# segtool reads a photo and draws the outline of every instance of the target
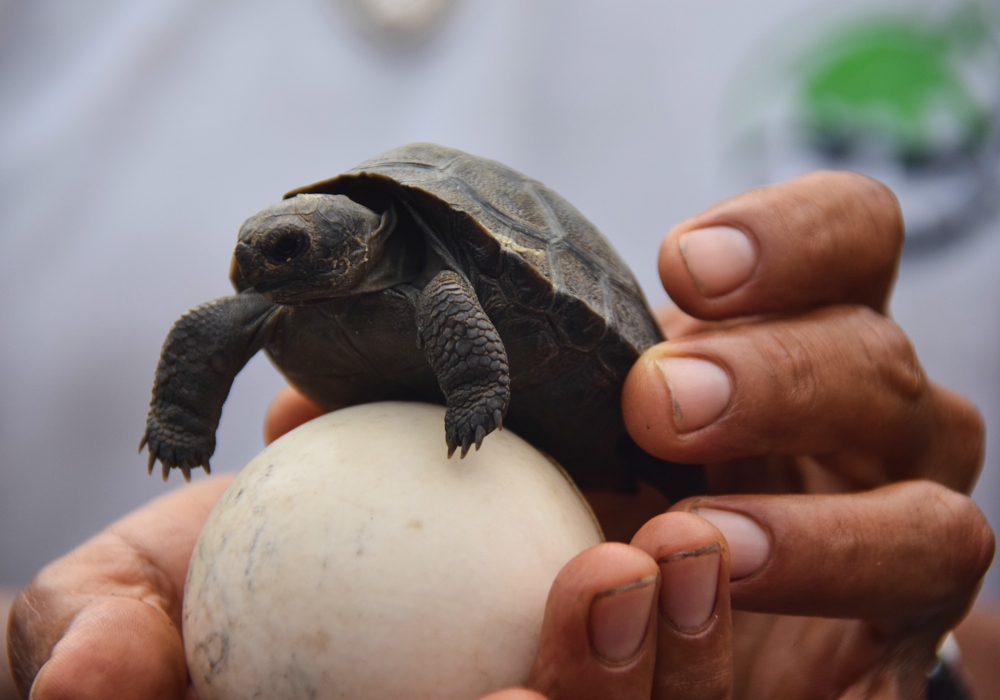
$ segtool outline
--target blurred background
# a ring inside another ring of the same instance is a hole
[[[332,176],[394,146],[419,140],[439,142],[505,163],[542,181],[572,202],[606,234],[629,262],[654,305],[666,302],[654,267],[659,240],[673,224],[734,193],[820,167],[850,168],[871,174],[895,188],[905,211],[908,241],[891,312],[913,340],[930,377],[973,399],[994,436],[1000,422],[1000,221],[996,216],[1000,101],[998,4],[972,0],[819,2],[808,0],[664,2],[660,0],[287,0],[0,0],[0,585],[20,587],[42,566],[139,504],[182,483],[175,473],[168,486],[145,473],[145,457],[137,454],[160,346],[173,321],[190,307],[232,292],[226,275],[240,222],[294,187]],[[283,380],[261,355],[238,378],[222,418],[214,469],[238,470],[260,449],[263,412]],[[1000,529],[1000,452],[991,438],[975,498]],[[983,595],[1000,598],[1000,574],[993,570]]]

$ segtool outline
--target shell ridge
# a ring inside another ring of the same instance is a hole
[[[467,183],[457,177],[448,177],[446,183],[470,199],[492,217],[529,238],[547,246],[551,244],[551,241],[543,237],[540,232],[533,229],[516,220],[499,210],[483,198]]]
[[[456,162],[462,160],[462,156],[454,156],[443,163],[437,164],[420,161],[403,159],[391,160],[380,160],[368,161],[345,173],[349,175],[372,172],[379,173],[379,169],[383,168],[402,167],[413,167],[418,169],[439,171],[443,173],[451,171]]]
[[[614,296],[613,281],[609,275],[604,275],[601,280],[602,302],[605,310],[607,323],[609,327],[618,327],[618,320],[614,302]]]
[[[554,245],[547,248],[547,259],[549,268],[550,280],[554,293],[562,294],[565,287],[563,276],[558,264],[558,251]]]
[[[567,241],[567,237],[565,229],[547,199],[540,194],[539,187],[544,188],[544,186],[533,180],[525,179],[524,182],[525,189],[539,205],[541,207],[545,220],[554,236],[553,242],[555,243]]]
[[[549,203],[540,195],[536,186],[541,185],[536,181],[525,178],[524,183],[525,188],[542,210],[546,222],[549,228],[555,235],[554,239],[548,248],[547,256],[552,285],[557,293],[567,294],[566,287],[561,268],[558,264],[559,249],[566,244],[567,239],[565,230]],[[604,315],[594,310],[599,315]],[[548,311],[551,312],[551,305]]]
[[[632,328],[623,318],[614,326],[619,335],[639,349],[640,353],[663,339],[662,333],[655,322],[645,329],[641,326]],[[649,305],[638,285],[632,286],[624,285],[617,279],[610,279],[612,293],[629,301],[633,307],[637,307],[649,309]]]
[[[639,291],[638,283],[630,269],[611,244],[607,237],[602,233],[578,210],[560,196],[542,184],[535,181],[539,194],[555,212],[554,202],[560,203],[574,212],[580,219],[580,223],[585,225],[594,237],[604,243],[606,249],[599,254],[581,248],[576,240],[571,237],[565,239],[575,256],[580,259],[581,263],[597,266],[615,282],[624,278]],[[609,256],[611,260],[605,259],[603,255]]]
[[[365,174],[373,174],[385,175],[381,172],[381,168],[406,167],[410,167],[422,170],[435,171],[440,171],[444,170],[440,166],[433,164],[405,161],[383,161],[371,166],[364,164],[348,171],[343,174],[349,176]]]

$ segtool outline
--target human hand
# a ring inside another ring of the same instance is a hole
[[[659,267],[665,289],[677,305],[658,314],[668,340],[647,350],[632,369],[623,388],[623,413],[629,433],[644,450],[669,461],[706,464],[712,493],[822,493],[855,491],[907,479],[928,478],[965,493],[971,489],[983,459],[984,435],[981,417],[970,403],[928,380],[906,336],[885,314],[903,243],[902,218],[893,194],[879,183],[854,173],[820,172],[736,196],[674,227],[661,244]],[[610,538],[626,542],[645,521],[670,507],[653,489],[644,489],[636,499],[609,494],[588,494]]]
[[[197,700],[189,681],[181,638],[182,595],[192,550],[212,507],[234,478],[223,474],[174,491],[139,508],[65,556],[45,567],[16,599],[11,609],[7,631],[11,672],[21,696],[41,700],[72,697],[76,700],[102,699]],[[267,443],[322,412],[296,392],[287,390],[278,396],[268,413],[264,428]]]
[[[508,690],[490,695],[487,700],[585,700],[589,698],[703,700],[727,697],[784,700],[815,698],[926,698],[926,681],[940,637],[963,618],[993,557],[994,538],[983,516],[969,498],[929,481],[899,483],[856,495],[730,496],[689,499],[643,526],[629,546],[612,542],[585,551],[563,568],[550,593],[539,651],[527,690]]]
[[[983,459],[984,433],[981,417],[971,403],[928,380],[905,334],[885,314],[902,247],[903,225],[897,201],[886,187],[868,178],[847,172],[819,172],[736,196],[674,227],[662,242],[659,266],[665,289],[679,305],[661,312],[660,321],[669,340],[646,351],[629,374],[623,390],[623,413],[629,433],[644,450],[669,461],[706,464],[713,493],[821,493],[855,491],[906,479],[929,478],[964,493],[970,491]],[[671,504],[651,487],[634,496],[599,492],[586,493],[610,540],[627,542],[647,520],[665,511]],[[285,389],[268,420],[275,434],[320,414],[320,410],[292,389]]]
[[[649,350],[635,367],[624,390],[623,407],[630,432],[640,445],[662,459],[707,463],[716,492],[833,492],[865,489],[904,479],[928,478],[965,492],[971,488],[983,457],[982,422],[971,404],[927,380],[905,335],[884,315],[902,245],[902,222],[896,201],[888,190],[867,178],[847,173],[819,173],[739,196],[679,225],[667,235],[661,250],[661,272],[668,292],[691,316],[674,307],[660,316],[670,341]],[[670,506],[656,491],[646,488],[637,496],[587,493],[610,538],[627,542],[644,523]],[[759,643],[757,628],[798,631],[807,627],[819,638],[862,623],[782,617],[750,617],[738,615],[734,632],[738,650]],[[818,600],[833,617],[853,617],[852,579],[839,574],[834,579],[848,587],[834,600]],[[931,625],[914,630],[910,642],[920,648],[924,661],[945,628]],[[689,232],[719,225],[735,226],[753,236],[753,244],[728,232],[681,238]],[[657,361],[681,358],[680,372],[672,376],[677,396],[672,395]],[[688,377],[689,358],[706,359],[723,369]],[[866,526],[892,516],[871,499],[863,501],[863,511],[875,510]],[[898,577],[916,581],[905,568],[881,569],[889,588]],[[938,489],[926,482],[923,508],[933,508]],[[961,528],[951,532],[958,549],[969,544]],[[753,610],[753,600],[736,595],[733,605]],[[289,390],[283,398],[293,406],[300,400]],[[778,580],[773,588],[781,598],[787,593]],[[889,532],[881,546],[896,547]],[[860,587],[855,601],[865,602],[865,588]],[[737,575],[746,576],[745,566],[737,561]],[[887,609],[906,600],[884,600]],[[804,662],[793,648],[787,658]],[[907,681],[922,684],[919,672]],[[738,271],[750,278],[741,284]],[[701,275],[700,287],[690,273]],[[795,612],[780,606],[774,612]]]
[[[552,698],[725,697],[735,689],[737,697],[794,698],[793,690],[834,697],[848,690],[885,685],[912,690],[922,681],[937,639],[963,616],[992,557],[993,539],[984,519],[969,499],[929,482],[910,482],[859,494],[832,496],[724,496],[686,500],[646,525],[629,546],[611,543],[587,550],[563,568],[552,589],[531,684]],[[14,604],[9,631],[12,667],[21,695],[38,700],[54,698],[196,698],[188,682],[180,636],[180,607],[187,561],[204,520],[230,478],[216,477],[166,495],[130,515],[42,572]],[[858,620],[730,614],[730,596],[735,607],[785,615],[855,616]],[[520,700],[538,696],[526,691],[508,691],[492,700]],[[749,515],[751,525],[719,517],[719,510]],[[723,531],[693,513],[713,518]]]
[[[716,591],[714,621],[691,637],[654,613],[638,653],[622,667],[598,659],[593,623],[604,591],[650,576],[654,564],[632,552],[633,567],[600,565],[596,549],[556,582],[550,604],[564,597],[577,603],[551,611],[532,682],[551,697],[839,697],[843,696],[920,697],[938,639],[962,619],[992,558],[994,537],[970,500],[929,481],[883,486],[894,481],[924,477],[964,492],[971,488],[982,459],[984,430],[971,404],[927,380],[906,337],[884,314],[902,245],[902,222],[894,196],[876,182],[848,173],[818,173],[733,198],[672,229],[661,247],[660,268],[665,288],[679,306],[660,315],[669,341],[648,350],[629,374],[622,397],[626,426],[641,447],[664,460],[705,463],[716,493],[819,493],[876,490],[841,496],[731,496],[685,501],[674,508],[697,510],[726,530],[733,548],[731,600],[722,556],[716,586],[676,576],[668,564],[662,568],[662,585],[670,591]],[[677,513],[653,518],[668,505],[649,488],[634,497],[588,493],[609,535],[625,541],[638,529],[632,544],[659,562],[667,554],[702,549],[709,540],[688,540]],[[742,511],[763,527],[768,537],[750,536],[755,528],[737,527],[725,511]]]
[[[562,571],[552,590],[532,685],[553,697],[646,697],[686,689],[690,697],[724,697],[731,685],[748,697],[769,697],[762,693],[821,667],[820,680],[857,684],[877,680],[917,682],[939,636],[962,616],[993,553],[990,531],[970,500],[925,481],[894,486],[859,495],[774,497],[742,496],[691,499],[645,525],[631,546],[606,544],[583,553]],[[22,594],[11,616],[10,636],[14,674],[23,695],[35,680],[32,698],[192,698],[180,638],[180,605],[187,562],[204,519],[231,478],[217,477],[166,495],[122,520],[74,552],[46,568]],[[265,425],[268,442],[319,411],[290,389],[276,398]],[[732,601],[743,609],[795,614],[856,615],[865,622],[730,614],[729,569],[733,570]],[[769,536],[761,537],[713,514],[721,509],[749,514]],[[639,623],[625,598],[641,596],[651,586],[662,589],[656,597],[665,617],[647,602]],[[837,643],[844,672],[832,675],[826,652]],[[695,635],[681,632],[667,620],[698,627],[699,614],[710,619]],[[638,646],[626,663],[609,663],[593,652],[624,656]],[[723,533],[690,511],[715,519]],[[595,598],[620,601],[600,609]],[[643,641],[633,644],[638,627]]]
[[[23,693],[37,673],[36,699],[71,688],[81,695],[88,689],[77,682],[78,671],[83,668],[91,670],[86,676],[96,696],[105,696],[109,687],[119,697],[126,697],[130,688],[142,689],[136,695],[144,697],[181,697],[178,693],[188,692],[179,642],[178,622],[180,593],[183,587],[183,573],[194,542],[212,504],[225,487],[224,480],[213,480],[161,499],[125,519],[72,554],[48,567],[22,595],[12,614],[11,638],[14,647],[14,672]],[[915,413],[926,421],[923,425],[957,436],[964,433],[979,434],[976,450],[981,442],[981,429],[974,411],[946,393],[930,388],[934,396],[913,402],[924,408]],[[293,392],[287,391],[279,397],[269,418],[266,432],[271,439],[281,432],[318,414],[318,410]],[[761,427],[777,430],[763,419],[754,424],[749,409],[756,408],[749,393],[753,385],[736,382],[735,397],[717,425],[726,420],[728,428],[745,437]],[[626,387],[625,408],[640,406],[670,406],[661,380],[648,381],[649,366],[639,366],[630,377],[630,382],[639,381],[638,386]],[[739,340],[752,349],[760,340],[740,332],[743,326],[763,327],[765,339],[774,331],[766,325],[771,320],[741,319],[728,328],[724,324],[713,331],[692,335],[691,339],[709,347],[720,338],[732,340],[728,347],[740,347]],[[671,438],[691,456],[706,448],[705,429],[698,429],[678,436],[670,424],[660,437],[665,437],[669,450]],[[964,455],[960,450],[956,461],[960,468],[943,475],[957,484],[970,480],[976,469],[964,466],[979,460],[969,458],[967,448]],[[872,483],[907,474],[885,473],[885,467],[898,463],[890,459],[870,464],[860,460],[862,476],[868,468],[877,474],[867,477]],[[937,463],[927,455],[941,453],[943,442],[937,441],[936,451],[927,449],[927,441],[916,440],[924,449],[914,451],[924,458],[904,464],[918,465],[917,472]],[[886,278],[882,296],[887,295],[898,252],[897,242],[888,274],[883,269],[879,276]],[[765,197],[763,202],[749,207],[751,213],[773,209],[779,205]],[[851,227],[841,221],[826,238],[846,235]],[[766,301],[768,285],[748,283],[747,288],[764,290],[757,295]],[[686,231],[703,224],[707,214],[686,223]],[[678,347],[667,343],[650,351],[654,358],[656,352]],[[134,654],[136,647],[154,651],[156,655]],[[771,456],[785,457],[781,444]],[[723,301],[741,295],[738,291],[719,298]],[[949,400],[958,407],[958,411],[948,412]],[[760,270],[767,256],[762,253],[757,265]],[[746,349],[733,355],[738,359],[745,359]],[[142,646],[133,646],[128,640],[142,640]],[[828,249],[835,252],[843,246],[830,244]],[[633,517],[643,515],[641,510],[632,508]],[[636,528],[618,528],[629,535]],[[188,499],[186,503],[172,502],[172,498]],[[130,654],[109,653],[116,650],[134,652]],[[648,429],[644,437],[655,436],[654,431]],[[772,401],[772,408],[781,408],[781,403]],[[640,430],[636,438],[645,447]],[[757,311],[774,311],[765,305]],[[774,323],[780,324],[790,320],[778,318]],[[825,335],[817,330],[814,335],[820,339]],[[666,413],[654,414],[661,419],[670,414]],[[670,234],[675,238],[680,227]],[[788,201],[779,196],[779,203]],[[735,449],[730,440],[729,450]]]
[[[180,633],[182,596],[188,564],[195,543],[213,505],[231,481],[232,475],[215,477],[167,494],[138,509],[65,556],[45,567],[18,597],[11,610],[7,632],[11,671],[22,697],[43,700],[70,698],[86,700],[107,698],[157,700],[196,700],[190,688]]]

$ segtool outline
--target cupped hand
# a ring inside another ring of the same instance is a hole
[[[196,541],[214,504],[232,481],[233,475],[221,475],[178,489],[139,508],[65,556],[45,567],[15,600],[10,613],[7,632],[11,671],[20,694],[35,700],[92,699],[197,700],[189,681],[181,636],[182,597],[188,565]],[[319,408],[288,388],[275,399],[265,421],[265,441],[269,443],[291,429],[321,414]]]
[[[689,499],[643,526],[629,546],[613,542],[587,550],[562,569],[551,591],[530,687],[554,700],[591,698],[699,698],[918,697],[938,638],[962,619],[993,556],[993,538],[984,518],[968,498],[929,481],[900,483],[860,494],[781,496],[726,496]],[[13,670],[22,694],[36,700],[101,698],[192,699],[180,638],[180,606],[187,561],[205,518],[230,479],[218,477],[171,493],[133,513],[42,572],[21,595],[12,612],[9,634]],[[525,700],[538,694],[522,690],[502,692],[492,700]],[[731,612],[731,606],[759,614]]]
[[[550,594],[539,651],[529,685],[532,690],[507,690],[489,696],[489,700],[677,699],[681,700],[846,698],[917,699],[926,697],[926,681],[940,637],[963,618],[993,557],[994,538],[984,517],[969,498],[927,480],[890,485],[860,494],[771,496],[743,495],[689,499],[647,523],[629,545],[610,543],[587,550],[569,563],[558,576]]]
[[[180,633],[182,597],[188,565],[196,540],[212,508],[233,477],[219,476],[170,493],[138,509],[65,556],[44,568],[18,597],[11,610],[8,627],[8,648],[14,680],[22,696],[40,700],[110,698],[160,700],[192,699]]]
[[[896,199],[884,185],[852,172],[819,172],[736,196],[673,228],[662,242],[658,267],[664,287],[677,306],[660,314],[668,340],[646,351],[629,375],[623,391],[623,411],[628,431],[643,449],[665,460],[707,464],[713,492],[839,492],[870,488],[905,479],[928,478],[962,492],[970,491],[982,462],[984,443],[982,419],[970,403],[928,380],[906,335],[885,314],[903,243],[903,223]]]
[[[926,381],[905,338],[882,314],[902,240],[897,208],[888,191],[858,176],[823,174],[743,195],[683,224],[668,235],[660,260],[668,290],[680,306],[701,321],[674,312],[666,317],[670,341],[648,351],[629,377],[622,404],[630,430],[642,447],[669,460],[710,462],[715,482],[732,491],[829,491],[872,487],[903,478],[927,477],[961,490],[969,489],[981,459],[982,427],[971,406]],[[643,527],[631,547],[608,543],[569,564],[553,587],[534,684],[554,697],[577,697],[573,679],[593,678],[605,697],[647,697],[656,688],[749,688],[764,640],[794,661],[812,639],[821,650],[847,648],[854,635],[878,637],[869,656],[926,660],[931,638],[958,620],[980,576],[977,555],[961,555],[962,542],[990,549],[965,500],[960,510],[965,523],[913,539],[880,537],[901,512],[892,498],[876,508],[861,502],[822,522],[833,530],[811,529],[801,516],[781,526],[776,511],[752,511],[752,501],[715,506],[723,510],[744,508],[768,534],[767,564],[732,585],[732,606],[776,613],[857,617],[864,622],[761,618],[731,629],[727,565],[746,567],[745,547],[693,516],[674,512]],[[180,605],[187,562],[202,524],[229,479],[216,478],[165,496],[127,517],[40,573],[11,609],[9,632],[12,666],[20,691],[35,698],[191,698],[180,640]],[[679,598],[703,611],[709,608],[704,587],[685,584],[685,568],[705,570],[717,566],[710,620],[701,632],[681,632],[647,605],[647,624],[635,656],[621,662],[642,622],[626,611],[654,587],[661,607]],[[594,498],[608,531],[627,541],[640,525],[667,507],[653,498],[646,508]],[[269,440],[320,412],[288,389],[277,398],[264,430]],[[956,574],[921,599],[896,598],[897,582],[920,583],[914,561],[930,571]],[[843,567],[883,562],[895,551],[894,567],[874,567],[877,576],[857,579],[809,563],[828,547],[841,554],[829,558]],[[916,502],[935,514],[963,497],[924,483]],[[707,246],[717,259],[736,258],[725,274],[699,268],[697,248]],[[714,226],[736,227],[744,233],[693,234]],[[660,646],[687,661],[682,668],[661,658]],[[865,679],[863,662],[837,678]],[[821,571],[842,588],[822,587],[825,579],[803,576]],[[799,514],[815,514],[827,502],[811,501]],[[785,588],[798,607],[781,608]],[[877,613],[858,607],[874,601],[885,604]],[[698,690],[679,697],[725,697]],[[796,500],[774,499],[792,509]],[[863,494],[824,498],[863,499]]]
[[[653,517],[669,505],[650,488],[633,497],[588,493],[609,536],[631,542],[630,567],[612,560],[612,545],[586,552],[565,569],[553,589],[532,685],[550,698],[675,698],[922,697],[937,642],[963,618],[993,557],[994,539],[983,516],[967,497],[982,463],[984,436],[981,418],[969,402],[928,381],[905,334],[886,315],[902,244],[902,222],[896,198],[883,185],[851,173],[818,173],[737,196],[675,227],[664,239],[659,260],[663,285],[677,305],[659,314],[668,341],[648,350],[632,370],[623,390],[623,411],[629,432],[641,447],[664,460],[706,463],[714,493],[801,493],[814,495],[705,497],[673,506],[705,516],[699,526],[675,513]],[[660,593],[643,628],[623,604],[616,630],[634,635],[629,659],[610,659],[599,651],[601,607],[619,591],[634,591],[660,564]],[[676,614],[710,609],[704,592],[715,592],[705,627],[677,624]],[[491,700],[523,698],[521,690]]]

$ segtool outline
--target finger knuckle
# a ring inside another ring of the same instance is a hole
[[[977,447],[977,451],[981,454],[985,449],[986,428],[984,418],[981,412],[969,401],[962,399],[961,401],[963,417],[968,430],[968,438],[969,442]]]
[[[820,181],[813,183],[829,194],[827,218],[841,222],[835,229],[854,242],[850,249],[840,249],[849,255],[857,267],[855,281],[862,287],[872,286],[879,291],[877,297],[881,297],[885,287],[894,276],[904,242],[904,226],[902,212],[897,198],[889,187],[869,177],[857,173],[824,171],[816,174]],[[864,254],[860,256],[851,254],[863,249]]]
[[[927,389],[928,383],[926,375],[920,363],[914,346],[903,330],[889,319],[867,307],[859,306],[854,311],[856,321],[860,328],[856,334],[858,345],[863,361],[875,371],[875,375],[883,386],[894,394],[908,401],[916,401],[923,397]]]
[[[975,477],[979,472],[985,460],[986,442],[986,429],[984,419],[981,413],[970,402],[964,402],[966,408],[965,415],[967,435],[963,441],[968,450],[967,457],[964,461],[968,477],[963,485],[966,489],[971,490]],[[961,473],[963,471],[960,467],[957,471]]]
[[[985,575],[993,560],[995,549],[995,536],[982,512],[970,498],[930,480],[913,483],[914,495],[917,503],[928,503],[929,507],[924,515],[927,519],[926,526],[936,533],[941,543],[940,551],[945,552],[944,571],[951,586],[966,589],[976,586]]]
[[[933,384],[931,388],[939,416],[938,429],[942,435],[941,443],[943,447],[935,457],[936,471],[947,484],[960,491],[969,491],[985,459],[986,439],[986,429],[982,414],[969,400]]]
[[[882,215],[889,217],[887,221],[902,223],[901,209],[897,198],[891,188],[880,181],[857,172],[844,171],[840,173],[847,184],[860,196],[869,199]]]
[[[944,406],[957,425],[961,427],[961,435],[963,440],[977,446],[982,449],[986,434],[986,429],[983,415],[973,403],[964,397],[948,392],[937,391],[938,399]]]
[[[855,176],[863,181],[863,196],[861,200],[866,206],[870,215],[877,225],[877,230],[883,233],[887,243],[891,244],[894,259],[901,250],[904,238],[904,230],[903,215],[898,199],[890,188],[881,182],[855,173]]]
[[[713,658],[711,667],[707,664],[693,664],[684,671],[658,675],[654,682],[654,697],[698,698],[702,700],[724,700],[731,697],[734,681],[732,669],[725,664],[719,664],[717,659]]]
[[[42,630],[45,621],[33,599],[35,595],[31,584],[16,597],[9,613],[7,631],[7,648],[10,670],[16,685],[25,697],[35,676],[48,655],[48,650],[33,642],[42,637]]]
[[[836,183],[829,183],[845,192],[846,200],[855,204],[857,212],[869,220],[871,232],[877,235],[876,241],[886,245],[886,258],[895,261],[902,248],[904,237],[904,228],[903,215],[898,199],[892,190],[882,182],[856,172],[836,172],[826,174],[831,178],[836,178]]]
[[[816,342],[808,328],[791,325],[777,325],[764,328],[764,337],[760,347],[764,350],[765,363],[769,365],[766,371],[779,381],[771,383],[775,389],[783,394],[783,401],[792,412],[809,411],[814,408],[819,399],[819,383],[816,364],[817,353]]]

